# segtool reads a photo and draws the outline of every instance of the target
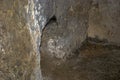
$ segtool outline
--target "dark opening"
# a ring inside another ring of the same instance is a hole
[[[54,16],[50,18],[47,22],[45,26],[46,26],[52,22],[57,22],[57,19],[55,15]]]

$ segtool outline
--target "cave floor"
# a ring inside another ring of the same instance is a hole
[[[120,47],[114,46],[108,46],[96,44],[86,43],[88,44],[84,44],[80,49],[76,50],[75,55],[72,56],[65,61],[61,61],[57,59],[55,59],[48,57],[44,54],[42,53],[41,65],[44,80],[120,80]]]

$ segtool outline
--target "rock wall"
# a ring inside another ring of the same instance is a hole
[[[120,20],[119,16],[120,12],[119,6],[120,8],[120,1],[118,0],[0,0],[0,65],[0,80],[9,80],[7,79],[16,80],[42,80],[40,65],[40,49],[42,53],[42,54],[51,57],[55,57],[55,58],[64,60],[72,55],[76,49],[80,48],[82,44],[86,39],[87,37],[92,38],[96,38],[110,44],[120,45],[120,38],[119,33],[120,35],[120,29],[119,24]],[[41,39],[42,36],[42,41]],[[41,44],[41,49],[40,47]]]
[[[66,56],[68,56],[77,48],[79,48],[86,38],[87,34],[88,22],[89,15],[88,13],[90,6],[90,0],[65,0],[56,0],[52,2],[55,4],[53,9],[52,10],[54,11],[53,16],[49,19],[45,28],[43,31],[43,36],[42,41],[41,52],[45,54],[46,53],[47,53],[52,56],[61,59],[66,58]],[[47,8],[50,9],[50,7]]]
[[[55,11],[51,14],[54,15],[48,19],[46,27],[43,32],[41,51],[41,52],[45,54],[46,53],[51,56],[59,58],[65,58],[68,56],[69,56],[74,53],[75,49],[79,48],[86,39],[87,37],[91,42],[91,40],[96,43],[99,41],[100,42],[103,44],[118,45],[120,45],[120,36],[119,38],[120,31],[119,22],[120,24],[120,20],[119,16],[120,12],[119,6],[120,8],[120,1],[116,0],[75,0],[74,1],[70,0],[55,0],[57,1],[53,1],[54,4],[56,4],[52,7],[52,11]],[[50,11],[51,8],[49,7],[48,7]],[[46,10],[48,10],[47,8]]]
[[[92,3],[89,15],[89,25],[88,32],[88,36],[92,38],[97,38],[97,39],[105,41],[105,43],[111,44],[120,45],[120,23],[119,25],[120,21],[120,1],[118,0],[93,0],[93,3]]]
[[[34,71],[34,69],[36,66],[36,55],[34,50],[33,49],[33,45],[31,41],[30,32],[28,28],[29,26],[27,24],[27,20],[26,5],[28,5],[28,4],[27,0],[0,0],[0,80],[31,80]],[[33,79],[32,80],[36,80],[34,79]]]

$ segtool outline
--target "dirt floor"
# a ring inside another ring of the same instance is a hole
[[[80,49],[76,50],[75,55],[73,55],[65,61],[61,61],[57,59],[48,57],[46,54],[42,53],[42,58],[41,63],[42,71],[44,79],[45,80],[120,80],[120,47],[114,46],[108,45],[110,46],[96,44],[86,43],[88,44],[84,44]]]

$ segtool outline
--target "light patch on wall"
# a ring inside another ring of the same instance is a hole
[[[35,80],[42,80],[41,72],[40,65],[40,48],[39,50],[41,41],[42,29],[44,28],[46,21],[46,19],[43,13],[44,11],[44,9],[39,1],[40,0],[28,0],[28,7],[26,7],[27,9],[26,8],[28,15],[28,24],[29,28],[28,26],[30,33],[31,37],[31,41],[33,45],[33,48],[35,52],[36,60],[36,66],[34,70],[34,74],[33,74],[35,77],[34,76]],[[32,77],[31,80],[34,80]]]
[[[48,44],[47,42],[48,49],[50,53],[51,56],[58,58],[64,58],[65,54],[65,53],[62,49],[64,45],[62,44],[55,44],[58,43],[59,40],[57,39],[49,39]]]

